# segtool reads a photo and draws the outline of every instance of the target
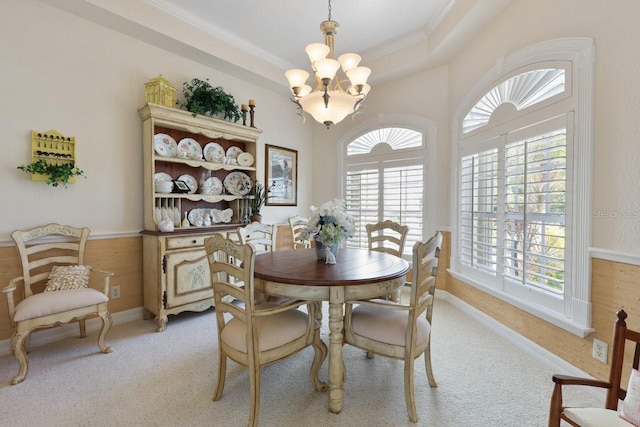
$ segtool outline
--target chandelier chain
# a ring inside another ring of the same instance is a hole
[[[332,8],[331,4],[331,0],[328,0],[328,20],[331,21]]]

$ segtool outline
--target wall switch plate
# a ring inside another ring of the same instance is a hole
[[[592,356],[596,359],[606,364],[608,360],[608,344],[594,337],[593,344],[593,349]]]
[[[120,298],[121,293],[120,290],[120,286],[118,285],[111,287],[111,293],[110,291],[111,297],[111,299],[115,299]]]

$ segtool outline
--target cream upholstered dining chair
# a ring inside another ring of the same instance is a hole
[[[308,218],[296,215],[288,219],[292,235],[293,249],[302,248],[309,248],[311,245],[309,239],[302,238],[302,233],[305,229],[308,222]]]
[[[345,343],[375,354],[404,361],[404,385],[406,405],[409,418],[413,423],[418,421],[414,393],[414,360],[424,353],[427,377],[431,387],[437,387],[432,370],[430,354],[430,338],[433,306],[436,286],[437,269],[442,239],[442,234],[438,232],[425,243],[417,242],[413,248],[413,263],[410,299],[408,305],[385,300],[350,301],[346,303],[345,316]]]
[[[110,353],[112,348],[105,345],[105,337],[113,323],[108,308],[109,278],[114,274],[84,265],[84,255],[86,243],[90,232],[89,228],[78,228],[54,223],[29,229],[13,231],[12,236],[19,254],[22,267],[22,276],[12,279],[3,290],[7,298],[10,323],[15,329],[11,342],[11,349],[19,364],[19,372],[11,381],[12,386],[21,382],[26,378],[28,367],[27,352],[31,333],[35,330],[79,320],[80,336],[86,337],[85,318],[95,316],[101,317],[102,327],[98,337],[98,345],[102,353]],[[94,282],[89,280],[103,281],[100,291],[88,286]],[[23,294],[25,298],[16,304],[13,294],[20,288],[19,294]]]
[[[408,226],[400,224],[390,220],[385,220],[380,222],[365,224],[368,242],[368,249],[374,251],[388,253],[398,257],[402,257],[409,228]],[[401,294],[401,288],[386,296],[387,298],[395,302],[399,302]]]
[[[623,310],[618,310],[614,329],[609,380],[605,381],[589,378],[581,378],[563,375],[553,375],[554,388],[551,399],[549,421],[549,427],[559,427],[562,419],[573,426],[600,426],[604,427],[623,426],[640,426],[640,375],[638,371],[640,352],[640,331],[635,331],[628,329],[626,323],[627,313]],[[576,385],[607,389],[604,407],[565,407],[563,400],[563,388]],[[624,362],[626,343],[630,344],[629,350],[634,349],[634,355],[627,367]],[[622,376],[623,370],[630,373],[627,389],[622,387]]]
[[[216,310],[219,356],[218,381],[213,400],[217,402],[222,396],[225,383],[227,357],[249,368],[249,391],[250,395],[249,426],[258,425],[260,381],[260,368],[265,365],[279,361],[311,345],[315,352],[310,373],[312,381],[317,391],[326,391],[326,383],[321,382],[318,376],[319,369],[327,354],[327,348],[320,336],[320,324],[315,320],[314,305],[309,303],[309,314],[296,309],[307,302],[298,300],[283,304],[267,303],[257,304],[254,295],[254,265],[256,252],[253,244],[238,244],[218,234],[203,240],[209,263]],[[238,281],[244,283],[242,287],[237,285]],[[236,280],[230,280],[233,276]]]
[[[274,225],[259,223],[261,222],[253,222],[243,227],[238,227],[237,232],[241,244],[252,243],[256,249],[258,253],[274,251],[276,247],[276,237],[277,229]]]

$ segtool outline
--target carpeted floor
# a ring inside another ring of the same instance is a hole
[[[16,386],[7,383],[17,371],[18,364],[12,356],[0,356],[0,426],[244,426],[248,420],[248,376],[247,369],[230,361],[228,365],[226,386],[222,400],[213,403],[212,398],[217,372],[215,315],[211,309],[204,313],[185,313],[170,318],[166,332],[156,333],[153,321],[136,321],[114,326],[106,338],[115,351],[108,355],[98,353],[96,332],[86,339],[66,338],[55,343],[32,348],[30,355],[30,369],[25,382]],[[429,388],[422,359],[416,362],[416,399],[420,426],[546,426],[553,372],[444,301],[435,302],[432,341],[432,360],[438,388]],[[261,374],[260,426],[414,426],[407,418],[404,398],[402,362],[379,357],[367,359],[362,351],[345,345],[344,353],[347,375],[344,387],[344,408],[340,414],[329,414],[327,395],[314,391],[308,376],[313,352],[310,347],[285,361],[263,368]],[[566,394],[565,400],[577,404],[601,404],[594,396],[581,389]],[[325,360],[320,376],[326,380],[328,364]],[[328,343],[328,327],[324,324],[323,339]]]

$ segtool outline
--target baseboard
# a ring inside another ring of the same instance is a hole
[[[36,332],[32,334],[30,344],[33,347],[52,342],[64,338],[78,336],[79,332],[78,326],[76,322]],[[112,319],[114,324],[120,324],[142,319],[143,317],[143,308],[140,307],[112,314]],[[99,331],[103,323],[98,317],[87,319],[86,324],[87,334]],[[10,339],[0,341],[0,356],[2,356],[10,354]]]
[[[528,339],[464,301],[453,295],[443,290],[436,291],[436,299],[441,299],[447,302],[511,343],[521,350],[530,355],[544,365],[548,367],[555,373],[586,378],[595,378],[578,368],[541,346]],[[588,391],[604,401],[605,395],[605,391],[591,387]],[[550,389],[552,385],[552,379],[549,377]]]

